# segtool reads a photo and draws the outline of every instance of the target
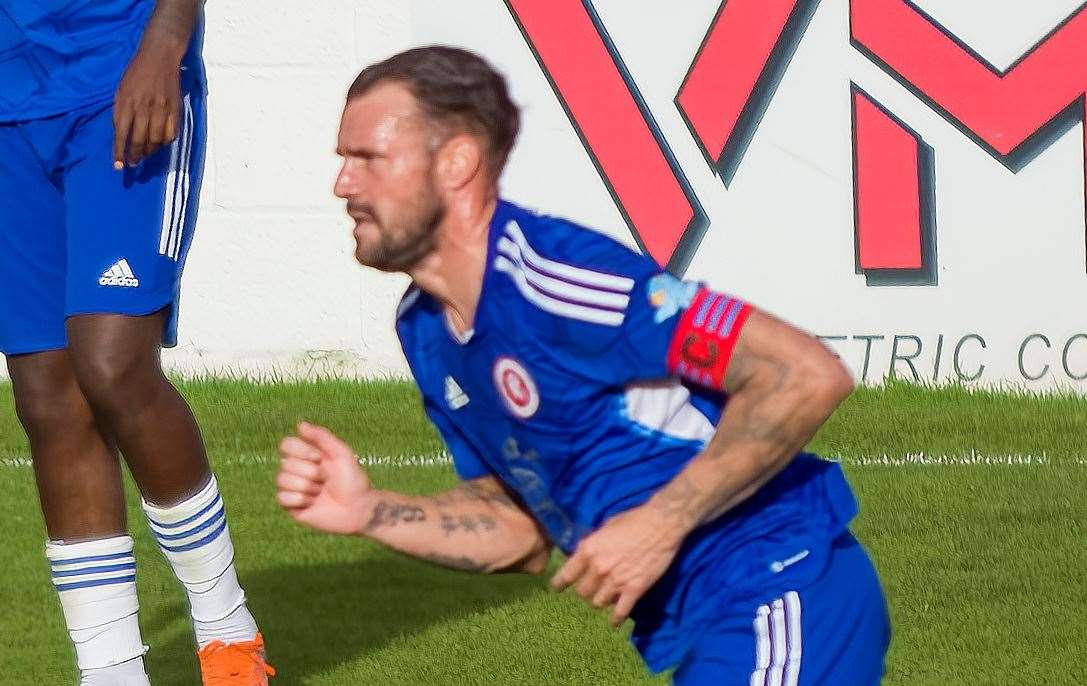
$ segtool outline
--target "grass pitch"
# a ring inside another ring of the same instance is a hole
[[[623,634],[609,630],[603,617],[567,596],[547,593],[544,576],[480,577],[439,569],[395,555],[368,542],[316,534],[293,525],[273,504],[274,446],[299,418],[324,423],[346,437],[369,460],[376,485],[422,494],[448,487],[455,481],[449,465],[431,458],[442,450],[408,384],[329,382],[265,385],[228,381],[194,381],[180,384],[201,423],[228,508],[239,570],[283,685],[631,685],[667,683],[647,676]],[[1084,684],[1087,675],[1087,398],[891,386],[857,391],[812,443],[815,451],[842,459],[863,507],[854,529],[868,546],[884,581],[896,629],[885,683],[896,686],[931,684]],[[8,386],[0,386],[0,517],[4,525],[0,596],[0,684],[35,685],[74,684],[73,658],[43,556],[44,533],[22,433],[16,422]],[[141,615],[149,671],[155,686],[188,686],[199,682],[184,597],[154,545],[130,487],[130,527],[137,542]]]

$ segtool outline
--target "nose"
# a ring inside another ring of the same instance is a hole
[[[352,172],[346,160],[341,167],[334,183],[334,195],[343,199],[347,199],[357,194],[358,190],[357,175]]]

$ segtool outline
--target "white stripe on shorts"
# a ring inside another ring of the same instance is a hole
[[[159,246],[159,254],[177,261],[180,245],[180,238],[184,227],[188,198],[189,178],[193,129],[193,117],[190,96],[186,95],[183,102],[182,118],[178,135],[171,146],[171,159],[168,174],[165,183],[163,207]]]
[[[186,133],[186,143],[183,154],[184,162],[181,184],[181,200],[179,212],[169,256],[176,261],[179,257],[182,237],[188,217],[188,212],[190,184],[190,177],[194,131],[194,121],[190,98],[187,94],[185,100],[185,115],[187,120]]]
[[[802,649],[801,624],[801,608],[799,596],[794,592],[788,592],[782,597],[758,608],[753,623],[755,642],[755,668],[749,680],[749,686],[797,686],[800,672]]]

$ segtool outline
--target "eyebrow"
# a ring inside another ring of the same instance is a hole
[[[337,147],[335,151],[336,154],[341,157],[349,156],[369,158],[381,156],[381,153],[367,147],[351,146],[347,146],[345,147]]]

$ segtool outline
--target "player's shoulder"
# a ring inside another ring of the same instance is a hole
[[[551,357],[558,356],[567,350],[581,351],[591,341],[604,345],[618,335],[632,311],[637,311],[646,286],[662,270],[655,262],[607,236],[565,219],[541,215],[512,205],[503,209],[492,229],[495,233],[486,298],[492,303],[501,303],[501,307],[491,307],[491,316],[499,320],[501,329],[527,346],[532,340],[543,346]]]
[[[499,317],[514,318],[517,330],[533,332],[545,339],[567,339],[587,333],[586,328],[619,327],[625,318],[632,294],[642,280],[660,269],[654,262],[607,236],[565,219],[543,215],[503,202],[492,228],[491,281],[505,311]]]
[[[500,233],[497,245],[499,253],[519,251],[532,262],[538,262],[540,258],[577,269],[587,270],[624,279],[636,279],[658,268],[651,259],[604,233],[565,218],[544,214],[504,201],[500,209],[499,224],[496,228]],[[620,283],[615,280],[603,279],[604,282]]]

